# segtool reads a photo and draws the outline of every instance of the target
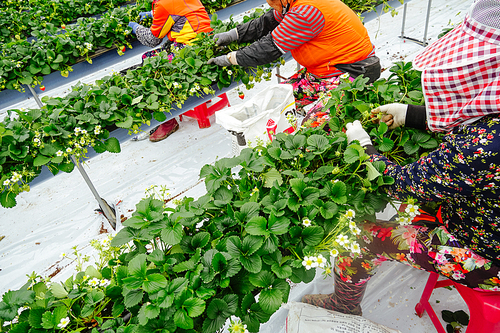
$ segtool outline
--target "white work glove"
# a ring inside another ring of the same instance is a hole
[[[388,125],[391,130],[401,126],[405,124],[406,117],[408,106],[409,105],[397,103],[393,103],[389,104],[383,105],[371,111],[372,115],[376,115],[379,113],[384,114],[380,120]]]
[[[363,128],[359,120],[357,120],[352,123],[350,123],[346,124],[346,134],[348,139],[348,143],[350,143],[355,140],[359,141],[360,145],[364,147],[368,145],[372,145],[372,143],[369,135]]]

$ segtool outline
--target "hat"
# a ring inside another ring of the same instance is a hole
[[[500,1],[496,0],[479,0],[473,4],[465,18],[464,22],[429,46],[416,56],[413,63],[414,68],[418,70],[422,70],[430,68],[452,68],[478,62],[485,59],[500,55]]]
[[[427,121],[430,131],[447,132],[456,126],[473,122],[486,115],[500,112],[500,79],[499,75],[500,51],[500,0],[478,0],[471,7],[463,23],[429,46],[416,56],[413,62],[414,69],[422,71],[422,88],[426,103]]]

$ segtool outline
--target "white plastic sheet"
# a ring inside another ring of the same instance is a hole
[[[303,333],[327,331],[331,333],[400,333],[400,330],[395,330],[367,319],[361,316],[346,314],[317,307],[309,304],[297,302],[290,302],[285,305],[289,310],[286,322],[286,328],[285,333]]]
[[[88,244],[91,239],[105,237],[100,232],[102,226],[112,232],[107,221],[94,211],[98,206],[90,191],[76,169],[70,174],[63,174],[34,187],[31,191],[18,196],[18,205],[11,209],[0,208],[0,236],[6,236],[0,243],[0,295],[9,289],[18,289],[26,280],[26,275],[34,271],[45,276],[55,273],[58,268],[63,269],[53,278],[60,281],[72,274],[73,262],[59,257],[62,252],[70,253],[73,246],[81,247],[85,253],[90,252]],[[169,188],[172,195],[197,197],[205,192],[204,183],[198,184],[198,175],[202,165],[230,155],[231,149],[231,137],[227,130],[215,123],[213,116],[211,128],[199,130],[196,120],[186,118],[180,125],[180,129],[166,140],[156,143],[145,141],[124,143],[120,154],[102,154],[86,163],[85,169],[102,197],[112,204],[116,204],[120,215],[130,216],[136,204],[144,195],[144,190],[152,184],[163,185]],[[386,262],[379,268],[379,272],[370,280],[362,305],[363,317],[405,333],[421,333],[436,332],[428,316],[420,318],[415,315],[414,307],[421,295],[428,273],[397,263]],[[366,25],[383,67],[387,68],[397,61],[410,61],[421,46],[399,38],[402,16],[393,17],[388,13],[382,15],[381,21],[370,21]],[[459,23],[472,1],[468,0],[433,0],[428,35],[431,42],[449,23]],[[423,34],[427,0],[412,0],[408,5],[405,35],[420,38]],[[442,288],[434,291],[430,301],[437,314],[442,310],[468,309],[456,291]],[[319,273],[312,283],[294,285],[289,301],[299,301],[304,293],[333,293],[333,283],[330,277],[325,280]],[[283,333],[288,310],[282,308],[272,316],[270,321],[261,326],[261,333]],[[251,90],[241,89],[249,99],[270,84],[277,84],[274,77],[271,82],[264,82]],[[296,71],[296,64],[292,60],[281,71],[281,75],[290,76]],[[241,102],[235,90],[227,94],[232,106]],[[390,73],[386,69],[381,76],[388,77]],[[82,81],[92,82],[91,76]],[[62,91],[55,95],[64,95]]]

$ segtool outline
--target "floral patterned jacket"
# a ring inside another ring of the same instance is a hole
[[[437,149],[413,163],[402,167],[390,161],[382,155],[373,155],[374,159],[384,160],[387,166],[386,174],[395,178],[395,183],[388,187],[388,193],[392,196],[403,201],[409,198],[415,198],[421,202],[430,201],[442,202],[442,218],[448,231],[465,247],[484,257],[493,261],[496,265],[500,265],[500,114],[484,117],[474,123],[457,127],[443,138],[443,141]]]

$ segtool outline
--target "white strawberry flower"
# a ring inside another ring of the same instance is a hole
[[[411,222],[411,218],[406,216],[400,216],[395,220],[401,225],[409,225]]]
[[[358,235],[361,233],[361,229],[357,227],[355,227],[351,229],[351,232],[355,235],[357,236]]]
[[[345,214],[346,217],[352,220],[355,216],[355,211],[353,209],[349,209]]]
[[[58,328],[62,329],[66,327],[70,322],[70,321],[69,317],[65,317],[64,319],[63,317],[57,325]]]
[[[100,280],[96,278],[94,278],[89,281],[89,285],[94,286],[99,286],[100,282]]]
[[[409,204],[408,204],[405,210],[405,212],[409,214],[412,217],[414,217],[419,214],[418,213],[419,207],[417,205]]]
[[[338,245],[344,246],[348,244],[349,242],[349,238],[345,235],[338,235],[336,241],[340,244]]]
[[[110,281],[106,279],[101,279],[99,285],[99,286],[103,287],[107,287],[110,283]]]
[[[324,258],[320,253],[316,258],[316,262],[318,266],[318,267],[323,268],[325,266],[326,262],[326,258]]]
[[[360,247],[358,243],[354,242],[351,243],[351,249],[350,247],[351,252],[356,253],[360,253]]]
[[[307,271],[308,270],[314,267],[317,267],[316,257],[312,256],[311,257],[305,256],[303,261],[302,263],[303,267],[304,265]]]

